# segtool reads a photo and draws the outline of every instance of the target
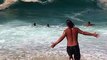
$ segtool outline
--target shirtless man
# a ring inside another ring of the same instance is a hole
[[[81,34],[91,36],[98,37],[98,34],[94,33],[91,33],[83,31],[76,27],[73,26],[75,26],[71,20],[68,20],[66,21],[67,27],[64,31],[62,35],[56,42],[52,43],[51,48],[53,48],[59,43],[66,37],[67,39],[67,52],[69,56],[69,60],[72,60],[70,59],[75,60],[80,60],[80,52],[78,40],[78,34]]]

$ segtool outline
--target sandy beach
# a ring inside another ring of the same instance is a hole
[[[47,56],[45,55],[37,56],[37,54],[35,55],[25,54],[27,55],[23,54],[18,55],[14,55],[10,54],[12,55],[0,55],[0,60],[68,60],[68,56],[62,56],[58,55],[60,56],[56,55]],[[84,59],[83,58],[83,57],[82,56],[81,60],[86,60]]]
[[[0,49],[0,60],[68,60],[68,57],[67,53],[63,51],[64,52],[60,51],[53,51],[55,52],[49,51],[45,52],[41,51],[30,51],[21,49],[18,51],[11,51],[13,50],[9,51],[11,50],[4,50],[6,49],[2,50],[4,49]],[[84,59],[83,54],[81,57],[81,60],[85,60],[87,59]]]

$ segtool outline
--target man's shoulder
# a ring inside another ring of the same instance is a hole
[[[74,29],[80,29],[78,27],[74,27]]]
[[[64,28],[66,29],[64,31],[68,30],[68,28]]]
[[[73,27],[73,29],[80,29],[77,27]],[[70,28],[65,28],[64,32],[65,31],[66,31]]]

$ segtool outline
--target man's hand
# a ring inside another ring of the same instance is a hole
[[[95,31],[95,33],[93,33],[94,37],[98,38],[99,37],[99,33],[98,35]]]
[[[56,45],[56,43],[52,43],[51,48],[54,48]]]

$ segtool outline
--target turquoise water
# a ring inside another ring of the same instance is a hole
[[[1,58],[15,60],[11,57],[15,56],[22,57],[18,60],[20,60],[25,58],[31,60],[26,55],[36,56],[42,56],[39,54],[46,54],[47,56],[52,53],[56,54],[57,55],[67,55],[66,50],[66,39],[65,39],[57,46],[53,49],[50,49],[51,42],[52,42],[58,39],[61,35],[63,31],[66,27],[65,21],[69,18],[74,22],[76,26],[80,28],[82,30],[90,32],[96,32],[101,35],[100,36],[99,38],[89,37],[90,36],[79,35],[79,40],[81,52],[82,57],[83,57],[87,60],[107,60],[107,42],[106,38],[107,40],[106,34],[107,36],[107,31],[106,25],[107,27],[107,20],[106,22],[107,16],[107,10],[104,10],[96,7],[96,4],[94,4],[91,2],[87,0],[87,1],[91,3],[88,4],[82,0],[80,1],[82,2],[78,4],[85,3],[82,5],[81,6],[76,3],[79,3],[73,0],[74,4],[68,3],[72,1],[71,0],[65,1],[66,0],[62,0],[62,4],[59,0],[53,4],[42,5],[38,3],[29,3],[21,2],[11,6],[8,9],[0,11],[0,58],[1,56],[3,57]],[[91,27],[87,27],[83,26],[84,24],[88,22],[89,21],[95,24],[95,26]],[[37,26],[33,26],[33,23],[36,22]],[[50,27],[46,27],[47,24],[50,24]],[[24,53],[25,55],[25,56],[22,56]],[[88,5],[93,4],[90,6]],[[60,52],[62,53],[57,53]],[[37,5],[37,9],[36,7]],[[64,4],[66,5],[63,5]],[[35,54],[37,55],[34,55]]]

